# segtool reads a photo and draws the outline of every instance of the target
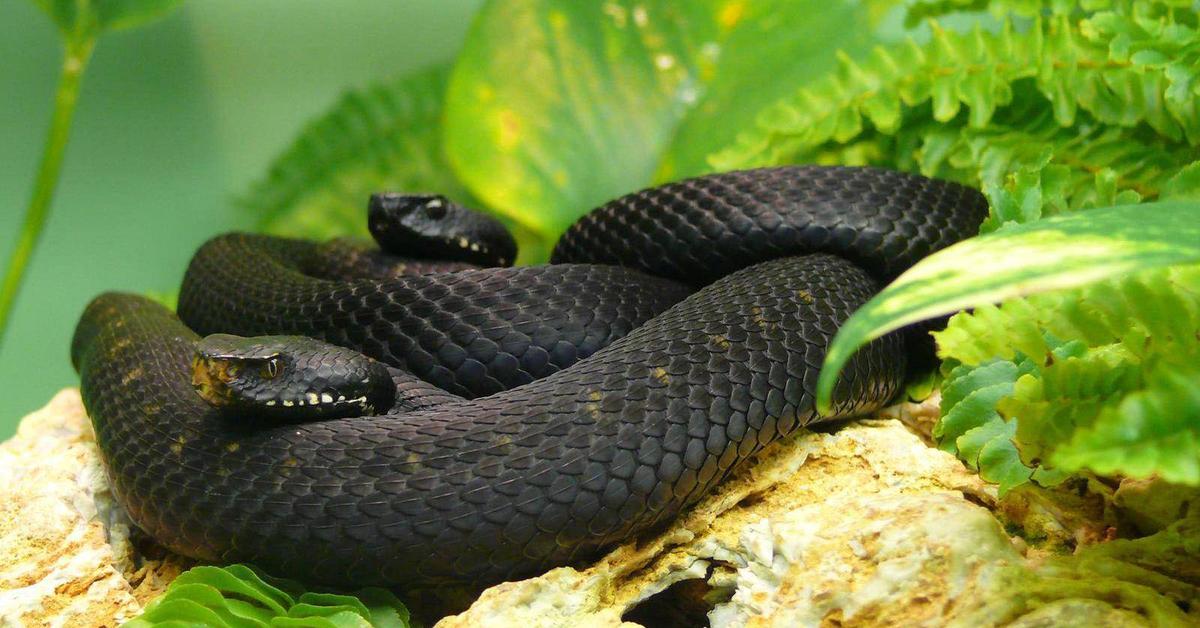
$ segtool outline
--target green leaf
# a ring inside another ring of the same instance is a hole
[[[328,614],[314,614],[291,617],[277,618],[273,620],[271,626],[279,628],[372,628],[372,624],[361,616],[351,610],[335,610]]]
[[[837,0],[819,2],[811,0],[756,0],[726,4],[717,17],[720,24],[733,23],[734,12],[743,12],[721,44],[702,95],[685,113],[659,162],[653,181],[663,182],[700,174],[712,170],[706,158],[714,151],[733,142],[738,134],[753,125],[762,108],[792,92],[792,86],[815,80],[835,68],[839,58],[847,62],[855,57],[865,55],[877,40],[873,35],[875,21],[860,3]],[[898,119],[899,111],[884,108],[874,113],[879,123]]]
[[[206,584],[223,593],[233,594],[257,602],[272,612],[279,614],[283,613],[294,603],[290,596],[265,582],[245,566],[236,565],[229,569],[210,566],[198,566],[182,574],[171,584],[181,586],[194,583]]]
[[[456,171],[473,192],[496,210],[537,234],[546,246],[583,212],[603,202],[651,183],[656,178],[676,178],[708,170],[702,156],[728,141],[788,85],[779,78],[804,81],[831,64],[842,41],[853,48],[868,36],[865,15],[852,3],[811,0],[701,0],[693,3],[664,0],[619,0],[570,3],[536,0],[529,2],[486,2],[471,29],[448,88],[445,132],[447,153]],[[822,29],[799,38],[796,34],[811,25]]]
[[[1085,468],[1100,474],[1124,474],[1135,477],[1164,476],[1183,484],[1200,484],[1200,388],[1196,371],[1200,357],[1200,265],[1186,265],[1155,269],[1073,289],[1008,300],[999,307],[988,305],[953,317],[944,331],[935,333],[939,354],[952,364],[943,392],[942,416],[934,430],[943,448],[952,451],[987,478],[1002,484],[1032,470],[1031,480],[1050,486]],[[1008,442],[986,438],[985,428],[999,431],[999,421],[1007,421]],[[1043,337],[1038,343],[1027,338],[1035,333]],[[986,455],[991,442],[995,455]]]
[[[441,193],[469,205],[477,204],[455,178],[443,157],[440,141],[440,118],[448,68],[439,67],[345,94],[331,110],[307,126],[291,146],[273,161],[265,178],[255,183],[239,204],[258,215],[259,228],[270,233],[299,237],[324,238],[351,235],[366,235],[366,202],[371,193],[386,190]]]
[[[950,372],[944,385],[941,407],[942,419],[934,426],[933,434],[939,441],[944,449],[953,453],[959,453],[960,439],[970,432],[994,422],[1004,422],[995,409],[997,401],[1012,392],[1014,382],[1019,375],[1018,365],[1005,360],[998,360],[976,367],[961,365]]]
[[[231,565],[227,567],[200,566],[185,572],[176,578],[161,597],[148,604],[143,614],[124,625],[134,628],[163,628],[181,625],[229,626],[234,628],[275,627],[364,628],[406,628],[410,626],[409,611],[394,595],[382,589],[368,588],[349,594],[307,592],[296,582],[266,576],[245,565]]]
[[[359,590],[356,594],[358,599],[368,607],[370,623],[377,628],[407,628],[410,624],[410,613],[405,605],[389,590],[376,587],[370,587]]]
[[[829,349],[818,383],[818,406],[826,409],[839,371],[855,350],[873,339],[914,322],[1021,295],[1077,286],[1141,269],[1200,260],[1200,202],[1166,201],[1157,203],[1113,207],[1057,216],[1027,224],[1015,225],[956,244],[919,262],[852,315],[837,333]]]
[[[1091,426],[1076,433],[1070,442],[1055,449],[1052,459],[1055,464],[1066,470],[1090,469],[1100,474],[1121,474],[1133,477],[1148,477],[1156,474],[1166,481],[1195,486],[1200,484],[1200,384],[1200,368],[1195,360],[1200,358],[1200,352],[1194,352],[1189,360],[1177,359],[1165,360],[1147,373],[1146,388],[1125,397],[1119,405],[1105,407]]]
[[[50,17],[63,35],[69,39],[84,37],[93,37],[107,31],[136,27],[165,16],[181,4],[183,0],[34,0]]]

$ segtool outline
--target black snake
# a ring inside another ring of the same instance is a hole
[[[840,378],[832,414],[817,416],[812,393],[826,347],[841,322],[885,282],[928,253],[975,233],[987,210],[982,194],[956,184],[878,169],[811,166],[753,170],[712,175],[648,189],[612,201],[583,217],[560,239],[549,266],[482,269],[394,278],[324,279],[304,271],[313,243],[242,234],[218,236],[199,250],[184,280],[178,319],[165,308],[131,295],[105,294],[90,303],[76,330],[71,353],[114,491],[134,522],[168,548],[203,560],[252,562],[272,573],[339,584],[490,583],[582,560],[674,517],[765,445],[813,421],[857,415],[879,407],[898,391],[905,367],[899,336],[885,337],[860,350]],[[376,416],[271,424],[216,409],[197,396],[190,377],[197,333],[304,334],[353,349],[404,369],[448,392],[416,409]]]

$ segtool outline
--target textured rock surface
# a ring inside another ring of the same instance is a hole
[[[76,390],[62,390],[46,407],[24,418],[15,436],[0,446],[0,626],[114,626],[140,612],[141,605],[158,594],[181,568],[177,561],[149,561],[137,555],[129,538],[129,526],[111,500],[91,428]]]

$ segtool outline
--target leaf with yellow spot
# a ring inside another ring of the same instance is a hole
[[[540,262],[563,229],[586,211],[610,199],[657,182],[707,172],[706,156],[751,126],[758,110],[789,93],[790,87],[835,67],[837,50],[864,50],[872,41],[865,8],[854,2],[803,0],[700,0],[692,3],[663,0],[614,0],[570,3],[536,0],[529,2],[486,2],[472,27],[447,89],[444,139],[447,156],[462,181],[491,208],[535,234],[541,250],[523,246],[521,261]]]

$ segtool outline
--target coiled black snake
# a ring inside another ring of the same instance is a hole
[[[489,583],[584,559],[676,515],[767,444],[813,421],[861,414],[880,406],[897,392],[905,369],[900,338],[888,336],[861,349],[840,378],[832,414],[817,416],[813,395],[819,365],[837,325],[887,281],[924,255],[975,233],[987,210],[983,196],[966,186],[870,168],[786,167],[712,175],[633,193],[598,208],[573,225],[559,242],[549,266],[473,270],[389,279],[327,280],[302,272],[312,243],[238,234],[217,237],[199,250],[184,281],[178,315],[133,295],[103,294],[89,305],[77,329],[71,352],[114,491],[135,523],[171,550],[203,559],[253,562],[271,573],[340,584]],[[215,408],[199,398],[190,381],[197,333],[305,334],[364,352],[454,393],[401,413],[269,425]]]

